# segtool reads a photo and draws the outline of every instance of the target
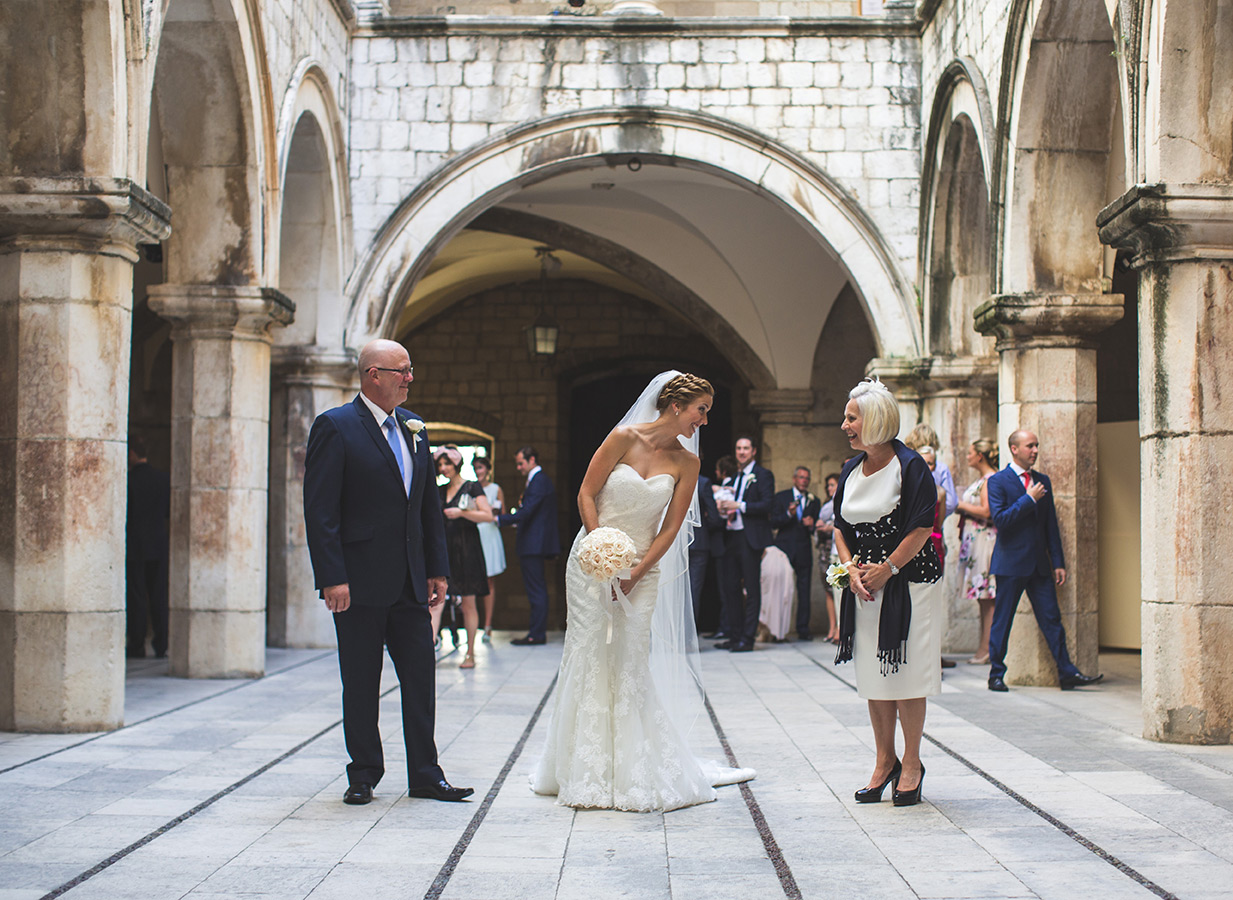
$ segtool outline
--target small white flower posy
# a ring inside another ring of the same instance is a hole
[[[419,433],[425,428],[425,423],[421,420],[417,418],[405,418],[401,420],[404,426],[413,438],[413,450],[418,449]]]

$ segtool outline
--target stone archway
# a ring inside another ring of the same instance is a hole
[[[316,65],[305,65],[299,89],[289,95],[283,119],[284,130],[282,200],[278,261],[279,288],[296,306],[296,322],[275,334],[272,356],[267,632],[269,645],[300,647],[335,645],[333,622],[313,589],[311,564],[303,528],[302,489],[303,455],[312,421],[319,412],[344,402],[356,382],[354,363],[341,347],[344,309],[342,274],[349,262],[350,215],[339,112],[323,71]]]
[[[151,89],[151,117],[159,122],[167,196],[172,207],[172,235],[165,245],[165,283],[149,287],[151,309],[172,322],[171,671],[178,676],[223,677],[258,675],[264,671],[265,637],[270,328],[293,320],[293,306],[282,293],[264,286],[269,274],[270,197],[277,196],[277,170],[270,155],[274,117],[259,19],[248,0],[171,1],[164,10]]]
[[[707,171],[770,199],[828,246],[853,282],[875,330],[882,356],[918,356],[921,342],[913,292],[878,229],[842,188],[801,157],[738,125],[704,114],[662,109],[623,108],[591,110],[553,117],[511,130],[457,157],[406,199],[382,228],[371,251],[362,260],[349,290],[353,301],[346,329],[348,345],[355,346],[391,330],[410,289],[423,274],[440,248],[475,216],[519,190],[570,170],[626,164],[665,165]],[[808,360],[802,368],[807,384]]]

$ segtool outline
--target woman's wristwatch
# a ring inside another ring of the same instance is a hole
[[[899,575],[900,570],[889,558],[886,561],[888,566],[892,577]]]

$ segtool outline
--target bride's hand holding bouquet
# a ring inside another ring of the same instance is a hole
[[[579,547],[578,562],[583,573],[597,582],[612,584],[614,589],[610,596],[613,601],[628,594],[642,576],[643,572],[635,572],[639,561],[636,557],[637,551],[632,539],[624,532],[614,527],[602,526],[591,530],[583,539]]]

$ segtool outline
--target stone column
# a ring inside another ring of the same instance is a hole
[[[1107,244],[1132,251],[1141,273],[1139,326],[1142,547],[1142,698],[1146,738],[1183,743],[1227,744],[1233,739],[1233,550],[1228,481],[1233,453],[1233,186],[1201,184],[1139,185],[1100,213],[1101,238]]]
[[[124,178],[0,178],[0,498],[0,723],[0,730],[51,732],[93,731],[119,727],[123,721],[125,613],[125,530],[128,410],[133,266],[137,244],[158,242],[169,234],[169,208]]]
[[[150,288],[150,308],[172,322],[173,355],[170,652],[172,675],[194,677],[256,677],[264,672],[271,339],[270,328],[292,322],[294,306],[288,298],[273,289],[248,286],[166,284]]]
[[[813,391],[806,389],[780,389],[776,390],[750,390],[749,403],[751,411],[758,415],[762,428],[762,445],[759,449],[758,459],[760,464],[772,470],[775,476],[777,492],[790,486],[794,469],[798,465],[807,465],[817,478],[821,427],[809,424],[809,417],[814,401]]]
[[[1098,559],[1096,487],[1096,347],[1091,336],[1115,323],[1123,314],[1121,294],[1009,294],[996,296],[975,311],[975,330],[996,336],[1000,357],[998,387],[998,442],[1008,462],[1007,437],[1020,427],[1037,433],[1042,445],[1038,468],[1051,478],[1066,562],[1067,580],[1057,593],[1071,659],[1085,673],[1094,674],[1098,665]],[[1027,685],[1057,685],[1056,663],[1040,633],[1025,594],[1019,604],[1007,654],[1008,683]]]
[[[316,347],[277,347],[273,348],[274,359],[271,398],[268,639],[272,647],[332,647],[337,643],[332,619],[313,586],[313,574],[307,545],[303,512],[303,486],[304,462],[308,433],[317,414],[348,401],[358,392],[358,375],[355,358],[340,352],[329,354]]]

